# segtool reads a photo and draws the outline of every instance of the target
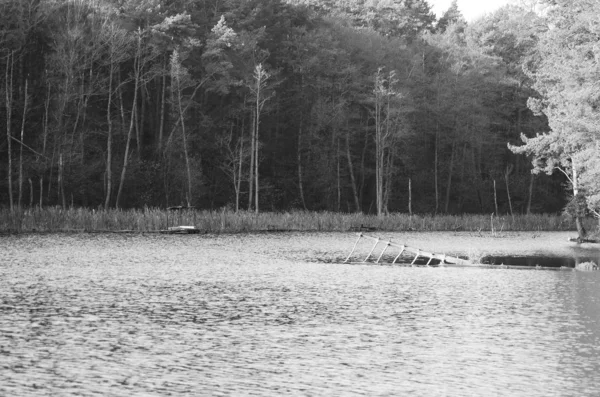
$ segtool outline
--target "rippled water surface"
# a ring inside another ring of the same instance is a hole
[[[287,395],[534,396],[598,396],[600,388],[600,272],[401,267],[327,263],[342,257],[353,244],[353,235],[278,235],[240,236],[45,235],[0,237],[0,396],[75,395],[83,396],[242,395],[276,396]]]

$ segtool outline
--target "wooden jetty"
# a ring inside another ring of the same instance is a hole
[[[531,266],[499,265],[475,263],[469,260],[454,256],[426,251],[403,244],[393,242],[389,239],[384,239],[363,234],[358,232],[358,237],[350,253],[343,263],[358,263],[363,264],[369,262],[406,266],[411,266],[422,265],[416,261],[420,258],[427,261],[424,266],[440,266],[463,267],[487,268],[506,269],[565,270],[571,271],[575,269],[568,267],[563,267]],[[375,241],[367,256],[361,261],[351,261],[351,258],[354,253],[359,242],[363,238]],[[404,254],[409,255],[412,260],[409,264],[407,261],[397,262]],[[395,257],[391,262],[383,262],[382,260],[387,251],[388,253],[387,258]],[[374,255],[378,248],[381,249],[378,255]]]

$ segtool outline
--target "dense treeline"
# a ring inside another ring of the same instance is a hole
[[[225,206],[256,210],[302,209],[353,212],[501,213],[558,212],[565,202],[562,186],[564,175],[531,174],[531,159],[511,152],[506,143],[519,144],[521,134],[529,137],[548,129],[546,117],[533,114],[526,101],[541,96],[534,89],[533,73],[540,63],[538,45],[548,21],[519,7],[509,6],[467,25],[455,3],[437,22],[425,0],[127,0],[0,0],[0,120],[6,131],[0,145],[0,204],[6,206],[47,206],[130,207],[183,205],[211,209]]]

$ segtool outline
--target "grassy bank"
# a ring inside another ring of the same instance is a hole
[[[481,231],[492,232],[515,231],[558,231],[575,230],[574,222],[563,216],[540,214],[495,217],[490,215],[410,215],[402,213],[392,214],[382,217],[371,215],[348,213],[316,212],[295,211],[291,212],[268,212],[256,214],[252,212],[210,211],[198,211],[194,210],[172,211],[151,208],[126,210],[93,210],[85,208],[64,209],[54,208],[15,210],[0,209],[0,232],[16,233],[29,232],[63,232],[67,231],[98,232],[130,231],[137,232],[156,232],[171,226],[192,225],[207,233],[234,233],[284,230],[303,231],[343,231],[358,230],[362,227],[385,231]],[[597,223],[594,219],[588,219],[586,224],[589,230],[595,230]]]

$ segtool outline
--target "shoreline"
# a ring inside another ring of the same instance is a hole
[[[14,210],[0,209],[0,234],[63,232],[68,233],[154,233],[168,232],[170,228],[192,228],[194,233],[277,233],[310,232],[354,232],[377,233],[402,232],[455,232],[490,233],[495,234],[513,231],[541,232],[546,231],[576,231],[575,222],[564,215],[550,214],[511,215],[475,214],[446,215],[394,213],[379,217],[375,215],[355,213],[312,212],[308,211],[272,212],[257,213],[245,211],[234,212],[226,209],[214,210],[202,210],[188,209],[173,211],[155,208],[119,210],[97,210],[85,208],[74,208],[64,209],[57,207]],[[591,232],[598,229],[597,219],[587,218],[584,226]]]

